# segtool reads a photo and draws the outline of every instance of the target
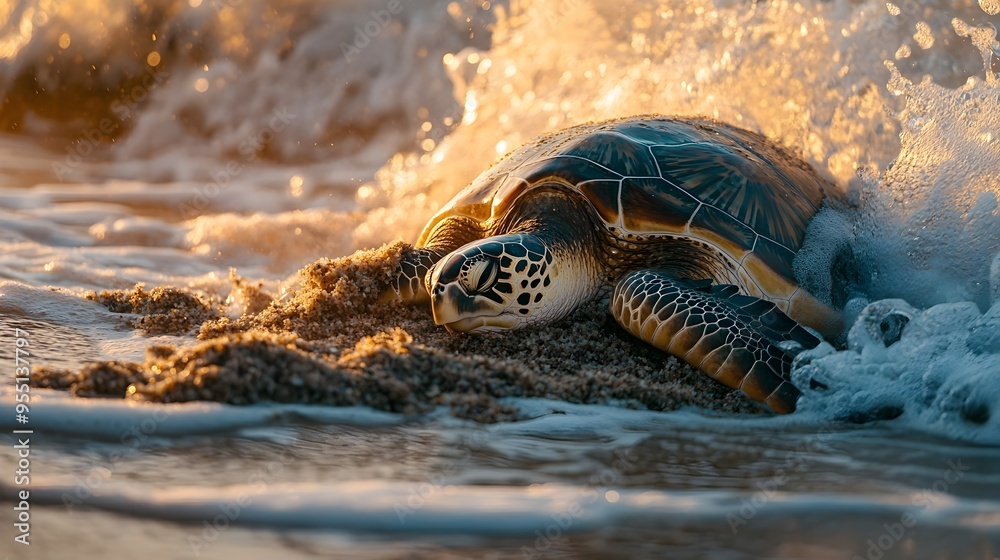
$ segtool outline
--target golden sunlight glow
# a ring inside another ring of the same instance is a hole
[[[462,122],[463,124],[468,125],[476,121],[478,103],[476,99],[475,91],[469,90],[466,95],[465,110]]]
[[[609,108],[614,107],[616,103],[619,99],[623,91],[621,85],[616,85],[607,93],[598,104]]]
[[[304,178],[298,175],[290,177],[289,184],[289,188],[290,192],[293,197],[299,197],[303,194],[303,190]]]
[[[158,52],[152,50],[147,56],[146,60],[148,65],[152,66],[156,66],[161,62],[161,58]]]
[[[107,37],[109,29],[119,27],[129,16],[129,11],[116,2],[107,2],[103,0],[79,0],[71,2],[64,0],[37,0],[33,2],[14,2],[0,0],[0,26],[5,31],[0,39],[0,58],[10,58],[16,56],[20,50],[32,40],[36,31],[57,21],[64,28],[57,32],[51,28],[47,31],[54,33],[55,43],[62,49],[68,48],[74,39],[90,44],[103,40]]]
[[[204,92],[208,90],[209,84],[208,80],[204,78],[200,78],[195,81],[194,85],[194,89],[199,92]]]
[[[0,41],[0,58],[9,58],[14,56],[31,38],[33,31],[32,18],[34,14],[34,9],[29,7],[23,12],[19,26],[19,33],[10,33],[7,37]],[[12,8],[6,6],[4,11],[9,12]],[[10,26],[10,22],[6,21],[4,26]],[[7,17],[14,14],[10,13]]]

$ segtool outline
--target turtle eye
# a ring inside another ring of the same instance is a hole
[[[496,258],[485,258],[470,264],[468,269],[465,274],[461,276],[461,283],[469,293],[483,293],[492,287],[497,278],[499,270],[499,264]]]

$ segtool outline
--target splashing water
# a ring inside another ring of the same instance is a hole
[[[95,472],[102,476],[86,520],[47,507],[53,526],[106,553],[90,534],[127,533],[123,546],[163,556],[189,554],[191,542],[217,553],[309,555],[302,550],[348,550],[353,557],[403,554],[428,544],[405,535],[467,532],[484,540],[434,543],[472,557],[497,548],[519,558],[548,546],[568,555],[590,550],[643,554],[649,544],[700,555],[794,556],[872,557],[869,541],[881,547],[882,527],[915,510],[921,529],[892,540],[891,555],[996,555],[1000,415],[1000,91],[996,0],[952,2],[665,0],[340,1],[194,0],[26,0],[0,4],[0,279],[0,315],[6,326],[31,319],[42,354],[64,350],[52,363],[69,367],[91,359],[138,359],[151,343],[193,345],[192,336],[143,336],[81,297],[87,289],[129,288],[137,283],[186,287],[240,306],[229,269],[276,295],[289,290],[292,272],[320,257],[333,257],[401,238],[412,242],[427,219],[490,163],[538,135],[581,122],[645,113],[705,115],[761,132],[798,153],[846,192],[852,207],[821,211],[794,266],[806,285],[825,293],[837,285],[851,326],[840,350],[827,343],[798,357],[793,381],[804,390],[799,413],[787,418],[728,418],[697,411],[654,413],[544,401],[516,403],[532,420],[483,428],[432,415],[420,426],[369,410],[294,406],[233,408],[208,403],[138,406],[38,392],[38,427],[80,438],[40,449],[32,496],[57,507]],[[199,527],[243,492],[254,500],[219,540],[155,519],[178,519]],[[584,491],[598,496],[559,538],[531,542]],[[111,460],[121,434],[154,418],[155,425],[123,459]],[[256,478],[284,447],[296,455],[272,477]],[[277,536],[245,525],[322,529],[307,535]],[[947,460],[958,460],[959,482],[938,490]],[[345,536],[360,530],[394,535],[387,545]],[[39,543],[54,557],[65,555],[58,545]],[[0,456],[5,473],[14,467],[9,452]],[[620,470],[614,450],[633,461]],[[414,511],[399,521],[399,504]]]
[[[888,61],[890,93],[905,98],[905,107],[896,114],[902,128],[900,153],[884,173],[863,175],[861,206],[853,230],[846,226],[845,217],[828,212],[818,218],[816,227],[841,239],[820,249],[817,238],[802,258],[828,264],[832,245],[852,244],[861,261],[867,292],[851,302],[848,311],[861,314],[848,336],[848,351],[834,353],[828,346],[800,358],[807,365],[796,374],[803,385],[822,378],[818,406],[834,414],[872,417],[888,412],[930,430],[992,440],[998,428],[996,383],[1000,374],[1000,302],[990,287],[998,282],[994,262],[1000,255],[1000,173],[1000,144],[996,139],[1000,126],[1000,86],[992,69],[992,56],[999,48],[994,27],[972,27],[956,17],[951,23],[958,37],[969,37],[982,54],[985,79],[972,77],[958,89],[943,88],[927,78],[917,85],[903,77],[893,62]],[[883,333],[893,318],[904,317],[898,343],[887,345]],[[978,435],[968,433],[968,425],[983,425]],[[867,299],[897,298],[874,303],[861,310]]]

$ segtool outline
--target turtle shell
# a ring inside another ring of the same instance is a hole
[[[803,241],[808,221],[814,216],[826,196],[835,195],[836,189],[800,160],[761,135],[709,120],[643,116],[578,126],[540,138],[508,154],[464,189],[429,223],[420,242],[442,217],[462,215],[485,221],[503,216],[513,201],[530,193],[534,187],[555,182],[584,194],[613,234],[625,240],[660,236],[683,236],[707,242],[740,263],[750,277],[779,276],[785,285],[795,285],[792,262]]]

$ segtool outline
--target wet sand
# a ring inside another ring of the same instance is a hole
[[[115,397],[157,402],[214,401],[236,404],[274,402],[369,406],[380,410],[416,414],[445,405],[457,416],[483,422],[517,420],[520,412],[498,400],[504,397],[541,397],[577,403],[613,404],[630,408],[668,410],[690,405],[732,413],[768,413],[762,407],[681,362],[632,338],[616,324],[600,301],[588,304],[557,324],[498,334],[472,335],[450,333],[434,324],[427,308],[375,301],[410,247],[402,242],[336,259],[322,259],[301,269],[299,287],[277,301],[252,283],[232,275],[244,314],[233,320],[222,313],[224,304],[178,288],[133,289],[87,294],[113,312],[128,313],[125,325],[152,334],[197,333],[199,342],[189,346],[151,345],[143,362],[92,362],[77,371],[38,368],[31,376],[36,386],[68,390],[79,397]]]

